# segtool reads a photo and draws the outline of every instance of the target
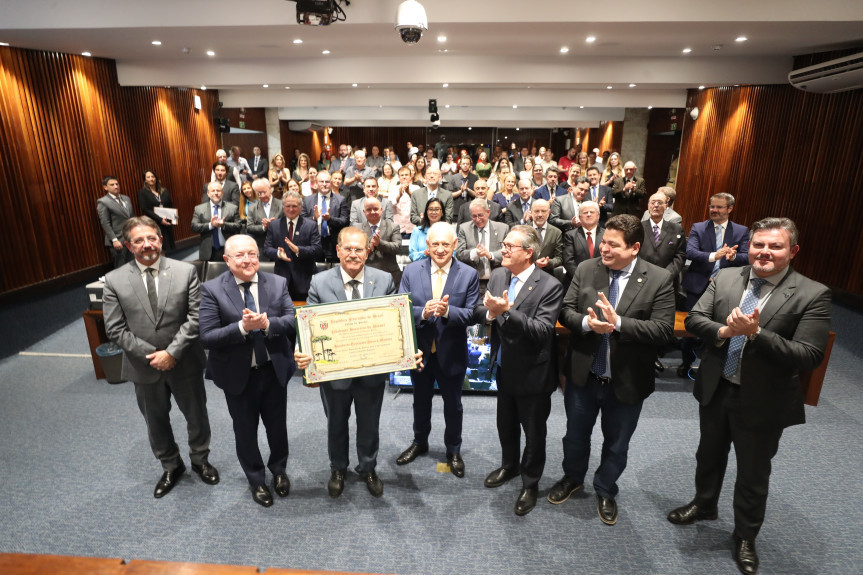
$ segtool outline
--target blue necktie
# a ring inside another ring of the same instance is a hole
[[[221,245],[219,235],[219,228],[215,227],[212,229],[213,241],[213,249],[216,250],[220,249]],[[219,206],[214,205],[213,210],[213,216],[218,218],[219,214]]]
[[[321,223],[321,237],[323,238],[328,237],[328,225],[327,221],[322,218]],[[322,200],[321,215],[327,213],[327,197],[322,195]]]
[[[265,341],[265,336],[261,330],[254,330],[248,334],[252,339],[256,365],[262,365],[266,363],[268,356]],[[252,282],[244,282],[240,284],[244,289],[244,304],[247,309],[257,313],[257,308],[251,290]]]
[[[376,234],[377,226],[378,225],[372,225],[371,228],[372,236],[374,236]]]
[[[518,277],[515,275],[513,275],[511,280],[507,291],[508,297],[508,301],[511,305],[515,299],[515,288],[518,282]],[[497,359],[497,364],[500,365],[501,363],[502,347],[502,339],[498,350]]]
[[[591,370],[597,376],[607,377],[610,333],[602,334],[601,343],[595,355]],[[612,271],[613,277],[609,289],[608,300],[612,307],[616,308],[618,297],[619,285],[618,281],[623,271]]]
[[[727,379],[732,377],[737,371],[746,338],[743,334],[731,338],[723,371],[723,376]],[[746,294],[740,307],[741,311],[745,314],[751,314],[756,308],[760,295],[761,290],[767,280],[759,278],[753,278],[751,281],[752,287]]]
[[[718,224],[715,228],[715,252],[721,249],[723,245],[723,226]],[[713,269],[711,273],[711,278],[715,276],[719,272],[720,268],[721,258],[717,258],[714,265]]]

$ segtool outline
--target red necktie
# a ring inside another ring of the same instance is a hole
[[[587,241],[589,254],[590,258],[594,258],[594,244],[591,238],[591,233],[592,232],[588,231],[586,233],[586,237]]]

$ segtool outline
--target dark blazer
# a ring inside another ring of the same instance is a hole
[[[543,199],[547,201],[551,201],[551,198],[567,194],[566,189],[558,185],[554,191],[549,190],[546,183],[535,190],[533,195],[534,199]]]
[[[468,176],[467,180],[468,182],[467,186],[468,190],[462,195],[457,197],[453,196],[453,218],[457,214],[462,205],[475,199],[473,189],[476,182],[479,178],[475,173],[471,172]],[[462,177],[460,172],[445,176],[442,182],[443,187],[453,193],[459,191],[461,187]]]
[[[638,255],[645,260],[670,272],[676,281],[683,268],[686,258],[686,237],[680,225],[667,221],[662,221],[658,244],[654,245],[653,236],[653,221],[649,219],[642,222],[645,238]]]
[[[380,237],[380,243],[377,248],[371,250],[365,265],[393,274],[394,282],[400,280],[401,272],[395,256],[400,252],[402,240],[399,226],[388,220],[381,219],[378,225],[377,231]],[[363,230],[367,237],[371,240],[372,234],[371,226],[367,220],[364,224],[353,226]]]
[[[124,223],[134,214],[134,209],[129,197],[124,195],[119,195],[126,207],[125,211],[108,193],[98,199],[96,203],[97,212],[102,229],[104,233],[104,246],[112,246],[115,238],[121,243],[125,243],[122,231]]]
[[[692,261],[683,278],[682,285],[685,291],[697,294],[703,293],[707,287],[715,262],[709,262],[708,258],[715,250],[715,227],[713,221],[709,219],[692,225],[686,248],[686,257]],[[737,255],[731,262],[723,258],[720,262],[720,269],[743,266],[748,263],[749,235],[748,228],[729,220],[724,234],[724,243],[729,246],[738,245]]]
[[[288,235],[289,227],[287,218],[283,216],[269,225],[264,243],[264,252],[269,259],[275,262],[274,273],[287,279],[289,291],[293,299],[304,299],[308,293],[312,276],[317,272],[316,260],[320,258],[323,252],[319,231],[314,220],[299,216],[291,240],[300,251],[297,255],[287,246],[285,239]],[[291,261],[287,262],[278,258],[277,253],[279,247],[283,248]]]
[[[812,370],[822,362],[827,345],[830,326],[831,294],[826,287],[790,269],[774,290],[760,314],[761,333],[753,340],[746,343],[741,356],[739,401],[742,415],[741,425],[752,428],[780,429],[805,422],[803,398],[798,372]],[[717,332],[733,309],[739,306],[748,283],[751,265],[737,269],[720,271],[685,320],[686,330],[707,342],[693,392],[700,404],[706,406],[711,400],[719,384],[727,354],[729,339],[718,345]]]
[[[255,169],[255,160],[254,155],[248,159],[248,162],[252,172],[252,178],[267,178],[270,164],[266,157],[260,155],[259,159],[257,169]]]
[[[499,391],[513,395],[531,395],[552,392],[557,385],[557,363],[554,341],[555,327],[564,291],[563,287],[554,277],[536,268],[520,290],[510,310],[508,319],[499,316],[492,320],[490,329],[491,357],[496,357],[501,346],[501,364],[496,375]],[[513,275],[507,268],[499,268],[493,271],[488,283],[487,291],[498,298],[508,288]],[[477,321],[485,322],[487,308],[480,302],[475,309]]]
[[[222,184],[222,189],[223,193],[222,200],[233,204],[238,207],[239,205],[239,200],[241,192],[238,184],[227,178]],[[210,182],[208,182],[203,188],[201,203],[210,201],[207,192],[207,187]],[[229,170],[229,178],[231,173],[232,170]]]
[[[204,348],[210,350],[207,362],[206,376],[227,393],[236,395],[242,393],[248,381],[252,363],[253,342],[251,338],[242,334],[238,324],[243,317],[244,299],[232,272],[228,271],[203,284],[200,311],[200,337]],[[270,323],[266,337],[266,345],[279,384],[284,387],[295,371],[293,356],[295,336],[294,308],[288,292],[286,279],[278,276],[258,271],[258,296],[259,312],[266,312]]]
[[[414,191],[411,196],[410,218],[412,223],[417,226],[422,224],[422,219],[428,199],[428,190],[425,186]],[[453,198],[451,193],[439,185],[435,197],[442,202],[444,209],[444,220],[448,223],[453,223],[454,219],[453,206]]]
[[[597,185],[597,195],[594,199],[591,194],[593,188],[589,188],[587,193],[585,195],[584,200],[595,201],[598,205],[601,199],[605,198],[605,203],[600,206],[600,221],[604,223],[612,212],[614,207],[614,201],[613,188],[602,185]]]
[[[201,243],[199,249],[199,259],[203,261],[208,261],[212,254],[212,248],[213,242],[212,235],[212,231],[209,226],[212,215],[211,204],[209,200],[195,207],[191,224],[192,231],[201,235]],[[237,206],[222,201],[221,215],[224,222],[222,230],[226,241],[231,235],[241,232],[241,225]]]
[[[566,270],[568,279],[571,279],[575,273],[576,268],[584,261],[590,258],[590,254],[585,233],[582,227],[578,227],[566,232],[563,236],[563,265]],[[595,229],[595,238],[593,238],[594,248],[594,258],[600,257],[600,245],[605,229],[600,223]]]
[[[516,225],[520,225],[521,221],[524,216],[524,211],[521,206],[522,202],[520,197],[517,196],[508,204],[505,215],[505,222],[510,228]],[[530,203],[532,205],[533,198]]]
[[[256,201],[246,213],[247,218],[246,233],[254,238],[258,246],[259,253],[265,255],[265,241],[267,234],[267,230],[263,228],[262,219],[267,216],[261,201]],[[283,207],[282,200],[275,198],[271,198],[271,203],[269,215],[270,218],[276,218],[283,217]],[[276,261],[275,256],[269,261]]]
[[[490,211],[489,220],[503,223],[504,219],[501,207],[497,202],[486,200],[488,206]],[[459,210],[456,222],[457,225],[470,221],[472,221],[470,213],[470,203],[464,203]]]
[[[154,213],[154,208],[160,206],[168,208],[173,208],[171,196],[168,190],[163,188],[160,195],[161,203],[148,187],[144,187],[139,190],[138,197],[138,205],[142,215],[146,216],[152,219],[161,226],[161,218]]]
[[[411,293],[413,305],[413,314],[416,327],[417,345],[426,357],[430,357],[432,344],[436,341],[436,351],[441,368],[447,376],[465,375],[468,362],[466,327],[475,324],[474,309],[479,300],[479,283],[477,273],[473,268],[454,259],[441,295],[449,295],[449,310],[448,317],[431,317],[426,320],[422,320],[422,313],[426,302],[433,299],[431,273],[432,261],[429,257],[407,265],[404,270],[399,289],[399,293]]]
[[[573,229],[572,220],[577,214],[577,208],[573,204],[570,194],[559,198],[552,204],[549,219],[549,223],[561,230],[561,232],[565,233]]]
[[[543,270],[553,275],[555,268],[561,266],[563,262],[563,240],[561,231],[547,222],[541,247],[540,252],[537,258],[549,257],[549,264]]]
[[[624,191],[624,187],[628,179],[618,177],[614,179],[613,194],[614,203],[612,211],[612,215],[625,214],[633,215],[640,218],[643,208],[640,201],[647,195],[646,185],[644,179],[638,176],[634,176],[633,179],[637,186],[627,194]]]
[[[660,348],[673,340],[675,302],[671,273],[638,258],[624,290],[620,295],[615,310],[621,320],[620,330],[612,333],[609,340],[611,380],[615,395],[622,404],[633,404],[646,398],[655,390],[654,363]],[[601,341],[601,335],[590,330],[586,332],[582,329],[582,321],[591,307],[601,319],[604,314],[595,306],[600,290],[607,295],[610,283],[609,270],[600,259],[591,259],[580,264],[576,270],[561,308],[560,323],[570,331],[570,347],[567,351],[564,372],[573,384],[582,387],[586,384],[593,360]]]
[[[330,219],[328,223],[328,231],[330,236],[336,238],[341,229],[349,225],[349,206],[342,196],[336,192],[331,192],[328,205],[328,213],[330,213]],[[319,194],[317,192],[303,198],[302,216],[316,222],[313,216],[315,206],[318,205]]]

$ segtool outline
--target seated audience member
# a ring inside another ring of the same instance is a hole
[[[567,278],[571,279],[574,275],[576,269],[580,263],[588,259],[600,256],[600,246],[604,231],[604,227],[599,220],[600,209],[596,202],[586,201],[579,205],[579,220],[581,225],[572,229],[564,234],[563,241],[563,265],[567,273]]]
[[[415,226],[411,234],[409,245],[409,256],[412,261],[416,261],[429,256],[426,254],[427,244],[427,237],[428,229],[434,224],[443,220],[444,210],[443,205],[439,198],[433,198],[426,202],[420,225]]]
[[[282,201],[272,197],[271,187],[268,180],[262,178],[251,183],[259,200],[247,211],[246,233],[255,239],[261,259],[273,261],[264,255],[264,247],[268,226],[281,216],[282,209]]]
[[[222,186],[217,180],[206,185],[209,200],[195,207],[191,224],[192,231],[201,235],[201,241],[199,249],[199,261],[223,261],[225,241],[232,235],[241,232],[242,226],[240,222],[238,210],[236,205],[223,201]]]
[[[534,199],[531,209],[532,217],[531,225],[537,232],[540,238],[540,249],[535,262],[536,266],[553,275],[555,268],[562,265],[563,255],[562,232],[548,222],[550,211],[549,203],[545,200],[539,199]]]
[[[401,279],[401,272],[395,256],[400,252],[401,244],[401,235],[398,227],[390,220],[382,219],[382,207],[379,199],[375,197],[367,197],[363,208],[365,222],[352,225],[362,230],[369,239],[369,252],[367,260],[367,265],[392,274],[394,283],[398,284]],[[368,181],[376,181],[371,177]]]
[[[351,204],[350,219],[350,224],[361,224],[365,222],[364,209],[365,204],[368,198],[377,198],[381,206],[383,219],[393,221],[394,212],[392,203],[385,197],[380,197],[378,193],[379,191],[377,180],[373,177],[369,177],[363,183],[364,197],[356,200]]]
[[[292,300],[303,301],[307,298],[311,277],[317,272],[316,261],[322,258],[323,252],[320,235],[315,221],[301,216],[303,198],[295,192],[286,192],[282,199],[282,216],[268,226],[264,246],[264,252],[269,259],[276,262],[274,272],[287,279]]]
[[[162,235],[162,249],[167,252],[174,249],[173,227],[178,222],[157,216],[153,208],[157,207],[172,208],[173,204],[169,191],[163,187],[157,175],[151,170],[146,170],[143,175],[144,184],[138,194],[138,205],[143,215],[148,217],[157,223]]]

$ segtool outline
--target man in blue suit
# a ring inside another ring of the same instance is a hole
[[[372,495],[379,498],[383,493],[383,483],[375,472],[379,440],[379,420],[388,373],[320,383],[321,391],[327,416],[328,444],[331,472],[328,488],[329,495],[335,499],[342,494],[349,458],[349,424],[351,405],[355,404],[356,426],[356,444],[358,463],[356,470],[362,477]],[[397,293],[391,274],[365,266],[369,251],[369,240],[361,229],[347,226],[339,233],[336,248],[340,265],[313,276],[307,300],[308,304],[316,304],[389,295]],[[294,352],[297,368],[304,369],[311,363],[311,355]]]
[[[317,272],[316,261],[322,257],[323,253],[320,235],[315,220],[301,216],[302,196],[296,192],[288,191],[283,194],[282,202],[283,216],[268,226],[264,243],[264,253],[270,260],[275,261],[275,273],[287,279],[291,298],[295,300],[306,300],[312,276]]]
[[[238,459],[249,482],[255,502],[266,507],[273,505],[273,497],[266,485],[265,467],[258,445],[258,420],[262,421],[266,429],[270,455],[267,465],[274,477],[272,487],[281,498],[289,494],[290,482],[286,473],[288,442],[286,423],[287,384],[295,369],[292,356],[295,340],[294,310],[285,279],[279,276],[258,271],[259,259],[257,244],[250,235],[234,235],[226,241],[224,257],[230,270],[203,285],[199,318],[201,343],[210,350],[205,373],[225,394],[227,404],[233,423]]]
[[[479,295],[479,280],[475,269],[452,258],[458,241],[452,226],[442,221],[430,226],[427,237],[427,257],[405,267],[399,290],[400,293],[411,293],[418,345],[426,358],[427,369],[410,372],[414,391],[414,438],[412,443],[396,460],[400,466],[413,461],[417,456],[428,452],[428,439],[431,429],[431,414],[435,380],[443,398],[445,424],[444,441],[451,472],[457,477],[464,477],[465,466],[460,454],[463,412],[461,394],[468,362],[466,327],[477,322],[472,317]]]
[[[336,247],[336,239],[341,229],[349,225],[349,206],[336,189],[334,194],[332,189],[333,181],[331,174],[325,171],[320,171],[317,177],[318,191],[303,199],[302,216],[313,220],[317,224],[324,254],[317,261],[337,262]]]
[[[686,294],[685,311],[690,311],[705,291],[710,281],[721,269],[748,265],[749,234],[748,227],[729,221],[735,202],[734,196],[727,193],[717,193],[709,199],[709,219],[695,224],[691,228],[686,247],[686,258],[692,261],[684,276],[681,284]],[[699,342],[691,338],[685,338],[682,344],[683,363],[678,369],[678,376],[687,378],[691,364],[697,357],[696,352]]]

